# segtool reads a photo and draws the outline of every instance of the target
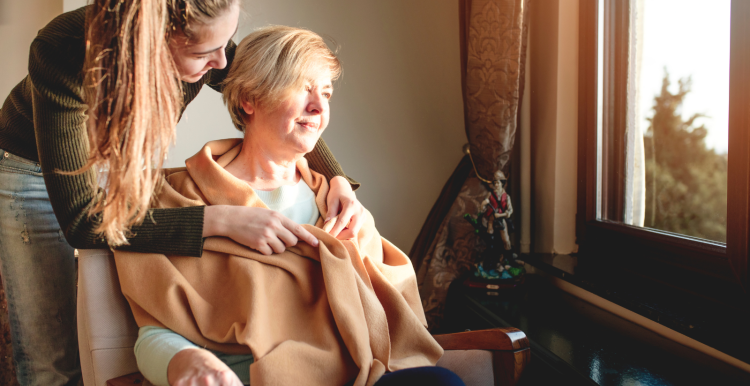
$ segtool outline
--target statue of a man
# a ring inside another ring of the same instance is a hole
[[[494,234],[495,228],[499,228],[500,232],[500,237],[503,242],[504,250],[510,250],[511,246],[507,221],[513,213],[513,209],[510,197],[505,190],[505,185],[507,180],[502,172],[497,170],[490,195],[480,204],[482,209],[482,223],[486,228],[488,234]]]

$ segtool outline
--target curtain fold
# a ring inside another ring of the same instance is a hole
[[[437,200],[431,209],[425,222],[421,230],[410,251],[409,256],[415,268],[418,269],[422,257],[426,256],[428,251],[431,246],[440,227],[442,221],[447,215],[452,203],[455,201],[469,175],[473,172],[471,162],[467,154],[461,160],[456,168],[444,186]]]
[[[524,86],[524,73],[529,0],[459,0],[461,74],[464,108],[465,129],[476,171],[469,169],[468,177],[461,178],[458,168],[446,185],[415,243],[410,256],[415,264],[422,301],[431,331],[439,330],[448,288],[451,282],[473,268],[475,262],[474,258],[483,246],[478,244],[473,227],[462,217],[466,213],[477,213],[481,202],[490,194],[476,174],[486,180],[494,180],[498,171],[509,177],[511,156],[514,145]],[[445,198],[452,196],[445,191],[459,191],[452,201]],[[455,186],[460,179],[464,179],[460,189]]]

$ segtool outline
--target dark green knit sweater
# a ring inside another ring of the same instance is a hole
[[[40,31],[30,47],[28,75],[13,89],[0,110],[0,148],[22,157],[40,162],[52,206],[68,242],[75,248],[101,248],[107,246],[102,237],[94,232],[96,220],[87,215],[96,192],[91,189],[94,172],[90,171],[78,176],[61,175],[54,170],[74,171],[82,167],[88,159],[88,142],[86,130],[86,105],[83,100],[82,73],[85,54],[84,31],[86,7],[60,15]],[[122,249],[140,252],[200,256],[202,252],[204,206],[172,209],[158,209],[142,224],[131,228],[133,235]],[[235,44],[230,41],[225,52],[229,65],[223,70],[211,70],[197,83],[183,83],[185,106],[195,98],[204,84],[219,91],[234,57]],[[322,139],[307,157],[311,168],[330,178],[337,175],[346,176]],[[356,188],[357,183],[350,180]]]

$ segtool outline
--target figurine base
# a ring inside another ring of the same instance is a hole
[[[461,284],[466,287],[493,291],[505,289],[513,289],[525,282],[525,275],[510,279],[483,279],[472,275],[466,278]]]

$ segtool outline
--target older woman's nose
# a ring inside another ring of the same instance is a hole
[[[320,93],[311,93],[310,99],[308,104],[307,111],[311,113],[321,113],[325,112],[328,108],[328,99]]]

